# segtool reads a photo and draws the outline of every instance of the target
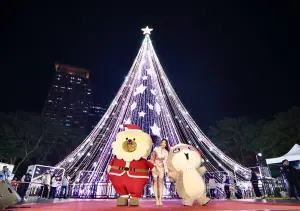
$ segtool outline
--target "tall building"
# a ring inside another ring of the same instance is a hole
[[[89,71],[85,69],[68,66],[69,65],[56,64],[55,67],[56,73],[46,101],[43,112],[44,120],[47,121],[51,121],[55,122],[60,121],[62,125],[72,128],[81,129],[86,132],[87,123],[88,121],[89,109],[91,105],[92,97],[92,91],[89,78]]]
[[[89,110],[89,114],[88,118],[87,129],[88,131],[86,132],[91,132],[91,131],[97,124],[105,113],[106,111],[106,109],[95,103],[92,103]]]

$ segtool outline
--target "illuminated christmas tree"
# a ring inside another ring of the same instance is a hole
[[[152,30],[147,27],[142,30],[145,36],[142,45],[134,62],[125,80],[104,116],[85,140],[68,156],[55,167],[65,168],[69,175],[77,182],[82,183],[103,181],[107,167],[113,156],[111,152],[111,145],[120,129],[119,126],[124,123],[138,125],[143,131],[160,138],[166,138],[171,146],[180,143],[184,143],[192,145],[200,151],[204,158],[204,164],[209,172],[215,172],[216,179],[221,180],[222,176],[216,172],[225,171],[239,180],[245,180],[250,174],[250,170],[242,166],[227,156],[212,143],[204,134],[189,114],[179,99],[171,85],[161,65],[153,47],[150,36]]]

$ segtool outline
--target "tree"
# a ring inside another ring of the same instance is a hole
[[[287,153],[293,145],[300,142],[300,107],[294,107],[286,112],[278,113],[280,114],[275,115],[273,120],[266,123],[262,128],[262,132],[259,138],[255,141],[255,145],[261,147],[266,157],[274,157],[281,156]]]
[[[237,118],[224,118],[223,120],[217,121],[217,127],[210,127],[210,131],[207,133],[210,137],[218,147],[224,151],[224,153],[238,161],[244,165],[245,165],[244,155],[244,151],[248,150],[252,148],[253,141],[257,138],[260,133],[260,129],[257,124],[250,123],[247,117],[241,117]]]
[[[15,170],[30,156],[31,156],[38,147],[43,138],[44,134],[44,126],[42,121],[39,115],[34,113],[16,112],[15,114],[11,113],[7,114],[1,113],[1,136],[0,134],[1,139],[0,154],[3,161],[11,164],[16,165]]]
[[[15,165],[14,172],[18,171],[19,167],[26,164],[31,165],[30,161],[35,161],[40,164],[53,165],[59,160],[50,158],[51,155],[59,158],[57,155],[65,156],[69,151],[74,149],[75,145],[77,146],[84,138],[82,134],[71,129],[67,129],[66,127],[62,126],[60,122],[44,122],[41,116],[35,113],[18,112],[14,113],[0,113],[0,159],[1,161]]]
[[[262,152],[265,158],[276,157],[281,156],[287,153],[293,145],[300,142],[300,107],[294,107],[289,110],[275,115],[273,119],[269,121],[262,120],[252,123],[246,117],[230,118],[226,118],[217,122],[217,127],[210,127],[209,135],[214,142],[219,147],[228,155],[238,160],[244,164],[243,157],[243,150],[252,151],[256,153]]]

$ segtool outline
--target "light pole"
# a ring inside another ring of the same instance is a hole
[[[261,179],[260,177],[262,184],[262,186],[263,190],[265,196],[266,193],[265,192],[264,177],[262,173],[261,167],[261,163],[260,160],[262,156],[263,156],[261,152],[256,154],[256,158],[258,163],[258,166],[260,175]]]
[[[256,153],[256,159],[258,164],[259,170],[259,172],[262,178],[262,174],[260,161],[258,157],[262,157],[262,153],[258,153],[257,155]]]

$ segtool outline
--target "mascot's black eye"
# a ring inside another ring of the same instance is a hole
[[[194,151],[194,148],[189,146],[188,149],[192,151]]]
[[[177,153],[180,152],[180,148],[177,148],[173,150],[173,153]]]
[[[125,139],[128,140],[128,138]]]
[[[135,141],[135,138],[132,140]]]

